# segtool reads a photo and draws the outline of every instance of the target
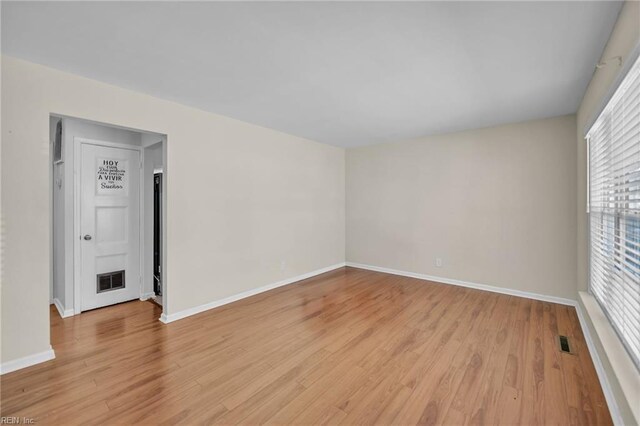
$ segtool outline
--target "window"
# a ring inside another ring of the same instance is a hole
[[[589,153],[590,278],[589,290],[599,302],[636,364],[640,369],[640,57],[633,65],[587,134]]]

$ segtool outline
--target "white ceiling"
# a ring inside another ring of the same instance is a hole
[[[620,10],[621,2],[351,2],[347,3],[269,2],[209,2],[191,3],[157,2],[67,2],[2,2],[2,52],[24,59],[332,145],[349,147],[566,114],[575,113]]]

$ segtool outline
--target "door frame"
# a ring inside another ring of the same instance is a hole
[[[73,137],[74,158],[73,183],[73,204],[74,219],[73,258],[74,262],[73,297],[74,314],[80,314],[82,305],[82,284],[81,225],[80,207],[81,203],[81,181],[82,145],[90,145],[131,150],[139,152],[139,215],[138,219],[139,223],[139,248],[140,276],[138,280],[139,297],[142,299],[143,293],[143,285],[145,276],[144,267],[144,231],[143,227],[144,207],[144,152],[142,146],[138,146],[108,141],[104,141],[81,137]]]

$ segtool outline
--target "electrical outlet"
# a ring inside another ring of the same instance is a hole
[[[286,268],[286,260],[285,262],[284,260],[280,262],[280,268],[281,272],[284,272]]]
[[[443,261],[442,263],[442,258],[437,257],[435,261],[436,267],[442,267]]]

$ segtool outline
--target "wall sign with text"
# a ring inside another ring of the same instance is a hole
[[[97,193],[103,195],[109,195],[126,194],[128,190],[128,172],[129,174],[128,160],[98,158],[96,179],[97,189]]]

